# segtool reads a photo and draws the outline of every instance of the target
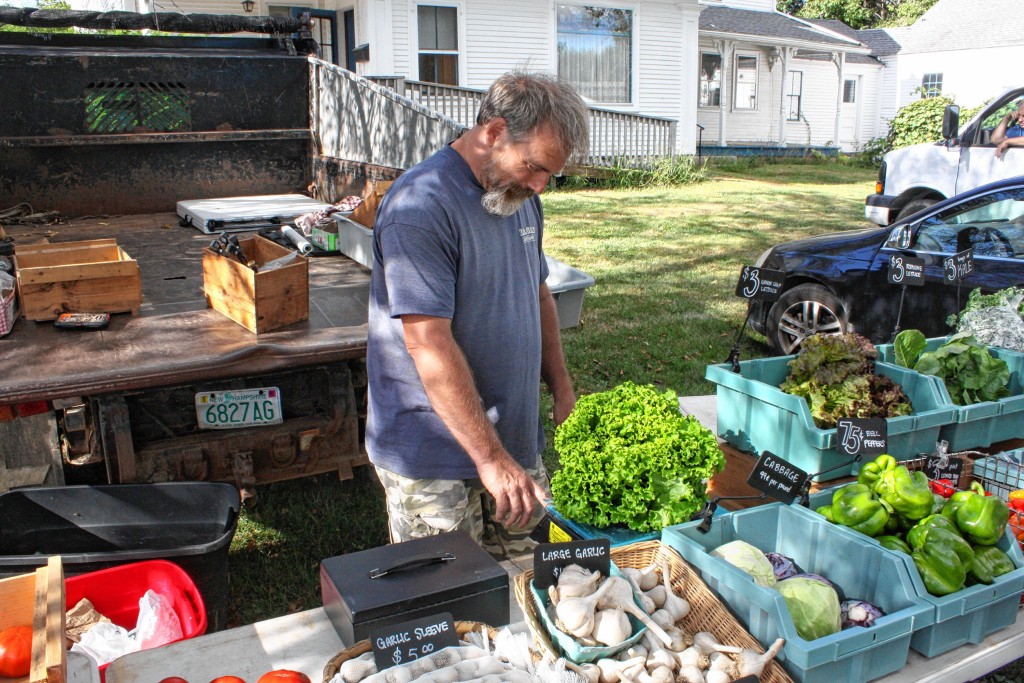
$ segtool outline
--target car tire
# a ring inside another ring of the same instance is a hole
[[[911,201],[902,208],[897,215],[896,220],[899,221],[913,214],[928,208],[937,203],[939,200],[932,198],[924,198]]]
[[[777,352],[786,355],[793,354],[798,351],[804,339],[813,334],[842,334],[849,331],[848,315],[840,300],[827,288],[818,284],[807,283],[796,286],[785,292],[769,311],[766,327],[766,336],[769,346]]]

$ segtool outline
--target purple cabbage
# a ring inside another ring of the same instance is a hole
[[[772,565],[776,580],[780,581],[795,575],[802,573],[802,569],[790,558],[780,553],[774,552],[765,553],[765,555]]]
[[[876,619],[885,615],[884,611],[867,601],[851,599],[842,601],[840,606],[841,610],[842,628],[846,629],[854,626],[871,627],[874,623]]]

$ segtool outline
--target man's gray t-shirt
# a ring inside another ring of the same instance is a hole
[[[474,464],[431,407],[405,342],[400,315],[417,314],[451,319],[454,337],[466,357],[485,410],[507,451],[524,467],[533,467],[545,441],[539,414],[541,351],[539,287],[549,273],[542,252],[543,217],[539,198],[530,199],[510,218],[486,213],[480,204],[484,192],[465,160],[448,146],[406,172],[393,184],[381,203],[374,228],[374,265],[371,278],[367,367],[369,387],[366,445],[371,462],[393,473],[416,479],[475,479],[478,475]]]

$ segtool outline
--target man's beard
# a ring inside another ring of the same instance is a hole
[[[492,157],[488,157],[483,163],[482,172],[485,187],[489,186],[481,200],[482,207],[490,214],[500,216],[511,216],[529,199],[535,194],[532,189],[509,182],[498,184],[501,179]]]

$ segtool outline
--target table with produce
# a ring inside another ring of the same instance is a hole
[[[797,355],[708,365],[706,378],[715,384],[717,420],[713,430],[682,410],[676,393],[626,381],[607,391],[582,396],[553,439],[562,465],[551,480],[552,499],[533,555],[498,563],[459,532],[324,559],[319,567],[324,607],[207,635],[186,617],[159,647],[128,652],[97,671],[106,683],[496,683],[651,683],[964,681],[986,673],[1024,654],[1024,553],[1024,347],[1008,348],[1001,327],[978,322],[947,337],[929,339],[916,330],[902,330],[891,344],[876,347],[860,335],[811,336]],[[0,675],[41,682],[27,667],[23,624],[3,623],[0,642]],[[746,480],[740,491],[721,485],[728,461],[733,481]],[[176,593],[189,593],[178,583],[169,616],[182,616]],[[65,606],[81,617],[80,595]]]

